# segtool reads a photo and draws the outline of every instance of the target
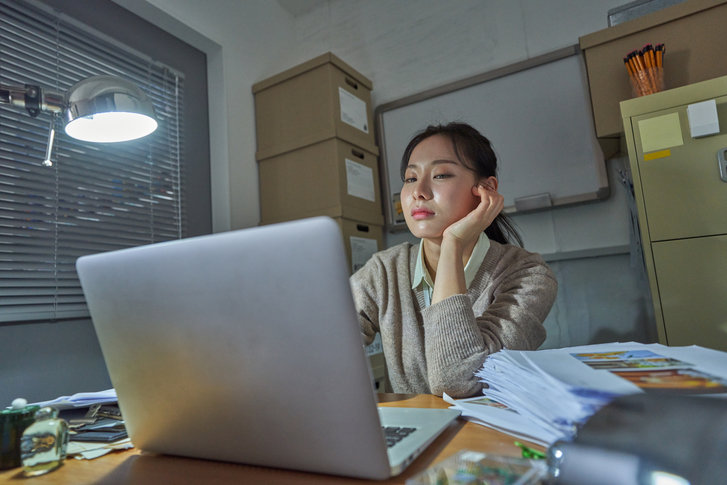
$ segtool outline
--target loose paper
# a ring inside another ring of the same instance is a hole
[[[114,388],[97,392],[83,392],[68,396],[61,396],[53,400],[33,403],[41,407],[52,406],[59,410],[71,409],[81,407],[87,407],[94,404],[105,404],[117,402],[117,396]]]
[[[339,86],[339,96],[341,119],[344,122],[368,134],[369,133],[367,111],[365,102],[351,93]]]
[[[134,447],[129,438],[127,438],[111,443],[69,441],[66,450],[67,455],[72,456],[79,460],[86,459],[90,460],[104,455],[112,451],[129,449]]]
[[[373,202],[375,201],[375,195],[373,171],[371,168],[349,159],[346,158],[347,194]]]

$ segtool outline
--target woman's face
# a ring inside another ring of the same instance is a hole
[[[456,155],[452,141],[441,135],[435,135],[425,139],[416,146],[412,152],[405,172],[404,183],[401,193],[401,199],[405,220],[410,231],[418,238],[439,239],[446,228],[453,223],[461,219],[475,208],[481,200],[473,191],[478,179],[475,172],[463,165]]]

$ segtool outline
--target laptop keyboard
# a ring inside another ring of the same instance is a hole
[[[390,448],[394,446],[404,438],[408,436],[418,428],[408,427],[382,426],[382,430],[384,431],[387,447]]]

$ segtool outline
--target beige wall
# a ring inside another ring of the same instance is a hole
[[[332,51],[373,81],[372,102],[376,105],[433,87],[506,65],[578,42],[578,36],[607,27],[607,9],[623,4],[623,0],[510,0],[462,0],[443,2],[439,0],[330,0],[316,3],[316,8],[295,18],[273,0],[113,0],[208,53],[210,64],[210,105],[212,157],[213,226],[216,231],[254,226],[259,222],[259,207],[255,156],[253,83],[327,51]]]

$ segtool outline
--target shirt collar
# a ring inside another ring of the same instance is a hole
[[[490,246],[490,241],[484,232],[482,232],[464,269],[466,286],[469,287],[473,280],[483,261]],[[425,263],[424,264],[423,245],[420,241],[413,279],[412,280],[412,289],[416,289],[421,286],[425,289],[432,290],[434,285]]]
[[[471,255],[464,269],[465,275],[466,287],[469,288],[477,273],[481,266],[490,247],[490,242],[486,234],[483,231],[480,235]]]
[[[433,288],[433,283],[424,262],[423,249],[423,242],[420,241],[413,279],[412,280],[412,289],[415,289],[421,286],[424,288]]]

